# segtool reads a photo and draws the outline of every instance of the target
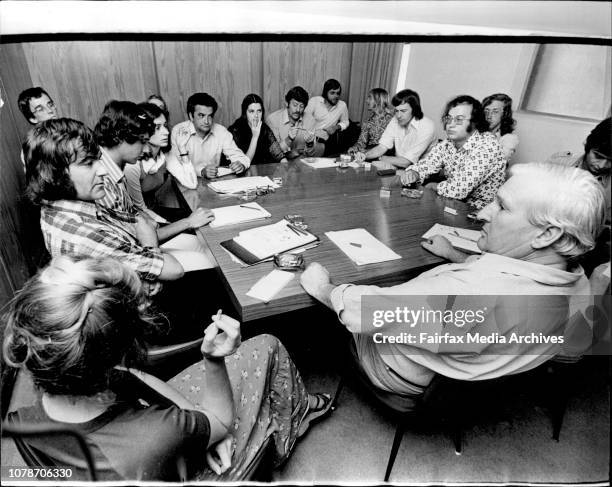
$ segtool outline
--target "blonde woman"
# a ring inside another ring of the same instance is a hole
[[[389,95],[387,91],[381,88],[373,88],[368,94],[366,100],[366,105],[370,113],[367,119],[363,122],[358,140],[349,150],[349,152],[364,152],[378,145],[381,136],[392,118],[394,114],[394,109],[390,102]]]

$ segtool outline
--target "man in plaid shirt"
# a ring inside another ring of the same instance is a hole
[[[505,180],[506,163],[501,148],[495,136],[488,131],[488,126],[480,102],[471,96],[463,95],[452,100],[447,104],[442,120],[446,129],[447,139],[439,143],[420,161],[407,169],[401,178],[403,184],[408,185],[417,182],[423,183],[427,178],[435,174],[443,174],[445,180],[438,183],[433,182],[428,185],[441,196],[463,200],[475,208],[480,209],[490,203]]]
[[[74,257],[112,257],[135,270],[141,279],[149,296],[157,294],[161,288],[160,281],[177,279],[183,276],[184,270],[175,258],[159,248],[156,231],[150,221],[139,215],[106,208],[96,203],[105,195],[104,182],[107,172],[100,160],[100,150],[90,129],[80,122],[66,118],[44,121],[31,130],[24,145],[24,153],[27,166],[28,194],[33,201],[41,206],[41,227],[46,246],[52,256],[67,255]]]

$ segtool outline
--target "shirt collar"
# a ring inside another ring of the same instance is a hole
[[[101,147],[101,160],[107,172],[107,177],[109,177],[114,183],[118,183],[124,176],[123,172],[115,162],[110,155],[105,149]]]
[[[56,201],[42,200],[43,205],[56,210],[77,213],[75,212],[83,213],[94,218],[97,217],[97,205],[93,202],[77,200],[54,200]]]
[[[469,151],[476,147],[477,145],[481,143],[483,137],[481,133],[477,130],[474,130],[474,131],[470,136],[463,146],[459,149],[457,150]]]

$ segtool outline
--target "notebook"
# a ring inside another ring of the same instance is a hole
[[[272,217],[270,216],[272,215],[256,202],[250,202],[242,204],[212,209],[215,219],[210,223],[210,227],[214,228],[241,223],[259,220]]]
[[[366,230],[362,228],[347,230],[326,232],[326,236],[333,242],[352,260],[358,265],[362,265],[374,263],[378,263],[402,258],[401,256],[393,251],[388,247],[377,239]]]

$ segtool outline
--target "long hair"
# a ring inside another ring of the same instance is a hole
[[[482,133],[488,131],[489,126],[484,115],[484,111],[480,102],[472,96],[466,95],[460,95],[449,101],[446,106],[442,116],[442,122],[445,127],[444,118],[448,115],[450,110],[455,107],[464,104],[471,105],[472,109],[471,113],[470,122],[466,131],[471,132],[475,129]]]
[[[249,105],[256,103],[260,104],[262,111],[262,120],[266,119],[265,118],[265,110],[262,98],[256,94],[253,93],[246,95],[241,104],[241,117],[246,120],[246,116]]]
[[[26,368],[30,373],[36,386],[49,394],[60,395],[91,396],[108,389],[115,374],[114,366],[121,365],[129,367],[139,366],[144,356],[145,346],[143,338],[147,325],[154,323],[154,317],[148,316],[141,282],[136,273],[113,259],[87,259],[76,261],[63,255],[53,259],[49,265],[28,281],[12,300],[5,318],[6,324],[3,346],[4,360],[12,367]]]
[[[381,88],[374,88],[369,91],[368,95],[372,96],[375,103],[375,108],[379,111],[393,114],[393,108],[390,102],[389,93],[385,89]]]
[[[169,121],[169,114],[167,110],[163,109],[153,103],[145,102],[139,104],[138,107],[154,122],[155,119],[163,115],[166,119],[167,124]],[[168,143],[166,147],[161,148],[162,152],[166,153],[170,151],[171,147],[171,139],[172,138],[168,137]]]
[[[503,135],[513,132],[517,121],[513,119],[512,102],[512,98],[505,94],[501,93],[497,93],[486,97],[482,103],[483,110],[494,101],[499,101],[503,103],[503,109],[500,126],[500,134]]]
[[[422,119],[424,115],[422,109],[418,93],[412,90],[408,89],[404,89],[399,92],[393,96],[391,102],[394,107],[407,103],[411,108],[413,116],[416,120]]]

